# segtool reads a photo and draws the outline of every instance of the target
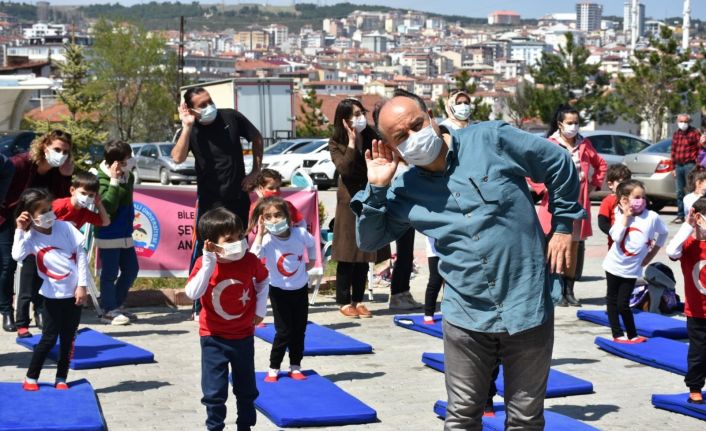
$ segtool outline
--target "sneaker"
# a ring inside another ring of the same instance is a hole
[[[32,337],[32,335],[26,327],[19,327],[17,331],[17,337],[20,338],[28,338]]]
[[[264,380],[265,382],[270,383],[274,383],[278,381],[278,376],[279,370],[270,369],[267,374]]]
[[[614,342],[624,344],[631,344],[631,341],[625,336],[622,336],[618,337],[614,337],[613,340]]]
[[[629,339],[630,343],[636,344],[646,342],[648,339],[645,337],[640,336],[636,336],[636,337]]]
[[[110,324],[114,326],[124,326],[130,324],[130,319],[124,315],[114,310],[110,312],[105,313],[100,319],[105,323]]]
[[[24,380],[22,386],[25,391],[37,391],[39,390],[39,386],[37,382],[29,382],[26,380]]]
[[[307,379],[306,375],[304,375],[301,371],[301,370],[296,369],[298,370],[291,370],[289,373],[289,377],[293,379],[294,380],[302,381]]]
[[[68,384],[66,382],[60,381],[55,383],[55,389],[60,390],[68,390],[69,388]]]
[[[424,304],[421,303],[416,301],[412,295],[410,291],[402,292],[405,296],[407,302],[412,305],[416,308],[423,308]]]
[[[421,308],[421,304],[416,303],[413,299],[410,301],[411,294],[410,296],[408,292],[402,292],[404,293],[395,294],[390,296],[389,305],[389,309],[403,310],[407,311],[416,309]]]
[[[690,392],[689,397],[687,400],[688,403],[695,404],[704,404],[703,396],[702,396],[701,392]]]
[[[368,308],[364,305],[364,304],[360,303],[356,305],[356,310],[360,318],[372,318],[372,314]]]
[[[491,402],[490,404],[486,404],[486,405],[484,408],[483,417],[495,417],[495,413],[494,406]]]
[[[685,220],[684,217],[679,216],[674,219],[673,219],[671,223],[674,224],[680,224],[684,223]]]
[[[429,325],[433,325],[435,322],[433,316],[429,316],[425,315],[423,319],[423,323]]]
[[[138,319],[137,315],[136,315],[133,313],[125,311],[123,307],[117,309],[118,312],[126,317],[131,321],[129,322],[136,322]]]
[[[348,318],[358,318],[360,317],[358,312],[357,309],[350,304],[343,306],[339,308],[339,310],[342,315]]]

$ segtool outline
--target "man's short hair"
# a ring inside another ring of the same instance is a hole
[[[186,104],[188,108],[193,108],[193,96],[203,93],[208,91],[206,89],[200,86],[196,86],[198,87],[193,87],[186,90],[184,94],[184,101]]]
[[[229,235],[240,236],[243,232],[243,226],[242,222],[238,216],[229,210],[223,207],[217,207],[206,212],[200,219],[198,223],[198,232],[201,240],[208,240],[217,244],[220,237],[224,237]]]
[[[394,90],[392,98],[399,97],[405,97],[411,99],[416,102],[422,111],[426,113],[427,112],[427,108],[426,104],[422,98],[415,94],[410,92],[399,88]],[[392,99],[385,99],[380,103],[376,104],[374,109],[372,115],[376,128],[378,128],[379,122],[379,115],[381,110],[385,104]]]
[[[104,158],[107,165],[110,166],[116,161],[121,162],[132,155],[132,150],[130,146],[125,142],[117,139],[112,139],[107,142],[104,147]]]
[[[677,116],[677,120],[680,117],[685,117],[687,118],[687,122],[690,122],[691,120],[691,116],[689,114],[685,113],[681,113]]]
[[[624,181],[632,178],[632,173],[628,167],[622,164],[615,164],[617,165],[612,165],[608,167],[607,174],[607,178],[606,178],[608,182],[615,182],[620,180]]]
[[[99,193],[99,181],[97,176],[88,172],[82,171],[77,171],[74,175],[72,179],[72,187],[77,188],[75,189],[82,188],[88,192]]]

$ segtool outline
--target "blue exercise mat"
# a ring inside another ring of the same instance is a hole
[[[398,315],[394,316],[394,323],[398,326],[420,332],[439,338],[443,338],[442,325],[442,315],[438,314],[433,315],[434,320],[434,324],[425,324],[423,321],[424,315]]]
[[[256,373],[256,379],[259,395],[254,405],[278,427],[328,426],[369,423],[377,421],[376,411],[340,388],[332,382],[311,370],[302,371],[307,376],[306,380],[299,381],[290,378],[285,374],[281,374],[277,383],[268,383],[264,381],[266,373],[262,372]]]
[[[95,331],[89,328],[83,328],[78,331],[75,343],[73,356],[70,363],[70,368],[75,370],[100,368],[112,366],[147,363],[154,362],[154,354],[146,350],[125,342],[118,340],[103,333]],[[40,342],[41,334],[28,338],[16,338],[17,343],[32,350]],[[59,352],[59,340],[56,345],[52,348],[48,357],[56,362]]]
[[[595,340],[595,344],[605,351],[630,360],[646,365],[682,375],[686,375],[687,369],[687,357],[688,345],[681,342],[669,339],[656,337],[648,339],[646,342],[635,344],[627,344],[617,343],[608,339],[597,337]]]
[[[680,394],[658,394],[652,395],[652,404],[657,408],[658,408],[682,414],[706,421],[706,404],[692,404],[687,402],[689,395],[688,393],[682,393]],[[706,398],[706,393],[701,394]]]
[[[548,410],[544,410],[545,425],[545,429],[553,431],[598,431],[598,429],[590,426],[580,421]],[[494,403],[495,413],[495,417],[482,417],[484,431],[504,431],[505,427],[505,413],[503,404]],[[445,418],[447,401],[437,401],[434,406],[434,411],[440,418]]]
[[[546,398],[552,398],[593,393],[593,387],[591,382],[587,381],[550,368],[548,379],[546,394]],[[438,371],[444,372],[444,355],[441,353],[424,353],[422,357],[422,362],[428,366]],[[495,382],[498,394],[504,397],[504,383],[503,370],[501,365],[498,377]]]
[[[686,328],[686,321],[665,316],[658,314],[633,310],[636,329],[638,334],[647,338],[659,337],[675,339],[683,339],[688,338]],[[577,310],[577,316],[580,320],[584,320],[604,326],[610,327],[608,319],[607,312],[600,310]],[[625,330],[624,326],[621,318],[621,327]]]
[[[0,430],[9,431],[45,431],[49,430],[76,431],[102,431],[106,429],[105,423],[93,387],[84,379],[69,383],[69,390],[57,390],[50,384],[40,383],[40,391],[32,392],[23,390],[21,383],[0,382]]]
[[[361,342],[351,337],[329,328],[318,325],[312,322],[308,322],[306,329],[304,355],[309,356],[339,355],[368,354],[373,352],[372,346],[366,343]],[[269,343],[273,343],[275,336],[275,328],[273,324],[268,324],[263,327],[255,327],[255,336]]]

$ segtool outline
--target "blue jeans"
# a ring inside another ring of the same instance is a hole
[[[127,296],[128,291],[137,277],[139,269],[136,253],[134,248],[126,248],[104,249],[99,248],[98,252],[102,267],[100,276],[101,306],[106,313],[122,306]]]
[[[11,250],[14,239],[15,225],[14,220],[9,219],[0,225],[0,314],[13,314],[14,275],[16,267],[16,263],[11,256]]]
[[[233,378],[233,393],[236,397],[237,415],[236,423],[238,429],[248,429],[256,424],[256,413],[254,403],[259,394],[255,380],[254,357],[254,336],[236,340],[230,340],[212,336],[202,336],[200,340],[202,353],[202,376],[201,383],[203,395],[201,402],[206,407],[207,415],[206,426],[209,431],[219,431],[224,429],[227,409],[226,404],[228,395],[229,375],[229,363]]]
[[[684,206],[683,199],[685,195],[685,188],[687,184],[687,179],[689,174],[695,167],[695,163],[689,163],[685,164],[676,164],[675,169],[676,177],[675,175],[676,191],[677,203],[678,211],[677,216],[684,218],[685,216]]]

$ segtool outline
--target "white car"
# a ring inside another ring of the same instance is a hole
[[[310,176],[320,190],[326,190],[337,185],[339,176],[335,165],[332,161],[329,151],[323,151],[307,158],[303,163],[303,168]]]
[[[263,157],[263,162],[262,167],[272,169],[278,171],[283,178],[283,182],[287,183],[291,182],[292,176],[297,169],[302,167],[304,160],[318,153],[324,152],[328,153],[328,139],[317,139],[310,142],[297,148],[290,153]]]
[[[276,155],[287,154],[293,151],[297,148],[314,140],[314,138],[299,138],[295,139],[290,139],[282,140],[264,149],[263,154],[263,163],[270,157]],[[244,165],[246,174],[252,170],[252,155],[244,155]]]

